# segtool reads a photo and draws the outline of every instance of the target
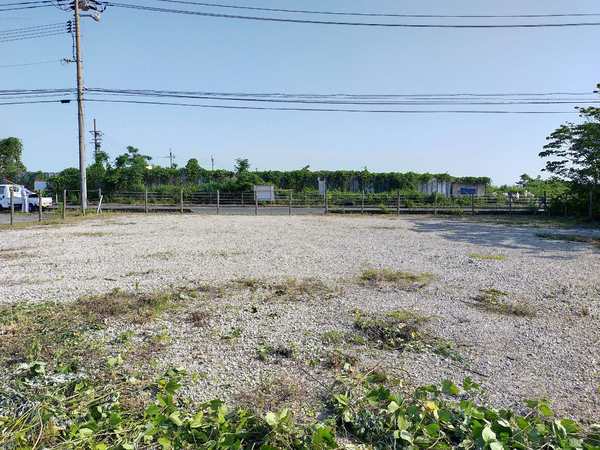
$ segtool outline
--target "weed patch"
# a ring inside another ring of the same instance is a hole
[[[359,278],[362,284],[367,285],[378,285],[387,284],[406,289],[419,289],[430,283],[433,277],[431,274],[427,273],[416,274],[411,272],[397,271],[388,268],[378,269],[371,269],[373,268],[365,270],[361,273]]]
[[[428,318],[408,310],[397,310],[383,314],[371,314],[359,311],[355,312],[354,327],[365,336],[367,340],[379,347],[401,350],[415,342],[421,339],[420,327]]]
[[[146,258],[161,260],[168,260],[174,257],[175,257],[175,253],[172,251],[162,251],[160,252],[149,253],[143,257]]]
[[[96,231],[97,232],[78,232],[72,233],[73,236],[82,237],[105,237],[113,235],[111,234],[113,233]]]
[[[238,404],[260,415],[273,411],[278,411],[285,407],[304,402],[307,395],[307,389],[297,378],[282,374],[276,377],[265,377],[261,378],[259,385],[252,389],[237,395],[236,400]]]
[[[84,343],[88,332],[104,328],[109,320],[121,320],[127,322],[142,323],[153,319],[174,305],[175,296],[171,294],[136,294],[114,291],[103,296],[87,297],[72,303],[64,304],[51,303],[32,305],[12,305],[0,306],[0,361],[16,362],[40,360],[50,365],[63,357],[70,357],[74,360],[80,360],[89,350],[89,344]]]
[[[521,317],[535,317],[535,312],[527,303],[517,303],[504,301],[509,294],[508,293],[491,288],[491,289],[482,289],[479,294],[473,298],[473,305],[478,308],[486,311],[504,315],[511,315]]]
[[[263,296],[264,300],[293,301],[303,301],[329,299],[335,297],[337,291],[318,279],[302,279],[290,278],[280,281],[270,281],[260,280],[253,278],[245,278],[232,281],[230,285],[234,288],[248,289]]]

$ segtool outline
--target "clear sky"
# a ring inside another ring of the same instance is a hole
[[[86,18],[82,27],[86,86],[106,88],[312,93],[414,93],[592,91],[600,80],[600,27],[543,29],[457,30],[423,29],[383,29],[271,23],[182,16],[108,8],[99,24]],[[109,104],[86,104],[88,130],[94,117],[105,134],[104,149],[113,157],[132,144],[164,166],[171,147],[181,165],[194,156],[207,168],[213,153],[216,167],[231,168],[235,157],[248,157],[254,169],[294,169],[309,165],[314,169],[360,169],[366,166],[373,171],[448,172],[452,174],[490,176],[496,184],[513,183],[522,172],[537,175],[543,164],[537,155],[549,133],[564,121],[578,119],[573,114],[542,116],[404,115],[208,110],[194,108]],[[43,105],[0,106],[0,137],[17,136],[25,143],[24,161],[30,170],[54,171],[77,164],[76,105]],[[227,0],[232,4],[270,7],[437,14],[486,14],[600,12],[597,0],[504,0],[500,2],[429,0]],[[70,88],[75,84],[75,67],[55,64],[0,69],[0,89]],[[70,57],[72,40],[68,35],[0,44],[0,64],[15,64]],[[0,30],[58,22],[69,19],[68,14],[53,7],[35,10],[0,13]],[[132,3],[158,5],[151,0],[123,0]],[[550,109],[570,111],[571,105],[555,105]],[[600,21],[598,17],[562,21]],[[451,23],[475,22],[467,19]]]

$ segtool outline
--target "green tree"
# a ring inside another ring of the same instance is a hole
[[[193,158],[187,162],[185,167],[185,171],[188,182],[196,184],[201,174],[202,169],[197,159]]]
[[[564,124],[553,132],[547,139],[548,142],[539,156],[543,158],[551,158],[546,163],[544,170],[553,174],[560,178],[569,182],[575,190],[580,189],[586,189],[589,197],[588,206],[588,216],[593,219],[593,201],[594,191],[598,189],[600,178],[600,108],[580,108],[580,114],[584,121],[578,124],[570,123]]]
[[[127,146],[127,152],[117,157],[115,161],[116,188],[136,189],[142,187],[145,182],[145,177],[149,161],[152,159],[150,156],[141,154],[139,150],[132,146]]]
[[[237,158],[235,161],[235,170],[238,175],[249,171],[250,167],[250,164],[248,159],[242,158]]]
[[[13,180],[20,176],[26,169],[21,159],[23,148],[22,142],[17,137],[10,137],[5,139],[0,140],[0,177],[6,177]]]
[[[109,157],[107,153],[102,151],[95,152],[95,158],[94,163],[87,168],[87,182],[88,188],[96,189],[100,188],[104,189],[106,176],[109,165]]]

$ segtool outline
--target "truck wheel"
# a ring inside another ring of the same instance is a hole
[[[37,205],[31,204],[29,204],[29,211],[31,212],[33,211],[37,211]]]

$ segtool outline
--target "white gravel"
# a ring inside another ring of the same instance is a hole
[[[559,412],[587,422],[600,420],[600,251],[589,244],[543,240],[535,235],[542,230],[454,220],[411,217],[246,217],[153,215],[116,217],[68,226],[4,231],[0,249],[0,302],[65,301],[118,288],[150,291],[185,286],[195,283],[222,283],[236,278],[281,279],[286,277],[315,278],[344,288],[338,299],[297,303],[261,302],[244,291],[205,305],[212,312],[209,327],[194,327],[184,319],[189,310],[135,330],[155,333],[166,326],[172,340],[160,363],[184,366],[203,375],[192,393],[199,398],[232,397],[256,387],[259,378],[279,373],[293,376],[315,396],[331,376],[325,369],[307,364],[324,350],[320,335],[328,330],[352,330],[353,310],[384,311],[407,307],[432,317],[427,326],[431,333],[454,342],[465,360],[462,364],[433,354],[351,349],[365,365],[376,363],[413,384],[434,382],[447,377],[459,380],[469,375],[487,388],[489,401],[500,406],[518,406],[527,398],[549,397]],[[351,281],[368,266],[434,274],[434,281],[424,289],[412,292],[362,287]],[[485,287],[509,292],[509,301],[527,303],[537,312],[534,318],[504,316],[476,309],[466,303]],[[294,345],[301,355],[296,359],[265,363],[255,358],[258,344]],[[505,255],[502,261],[476,259],[469,254]],[[240,329],[240,337],[232,341],[220,339],[235,327]],[[116,334],[127,327],[121,326],[108,332]]]

